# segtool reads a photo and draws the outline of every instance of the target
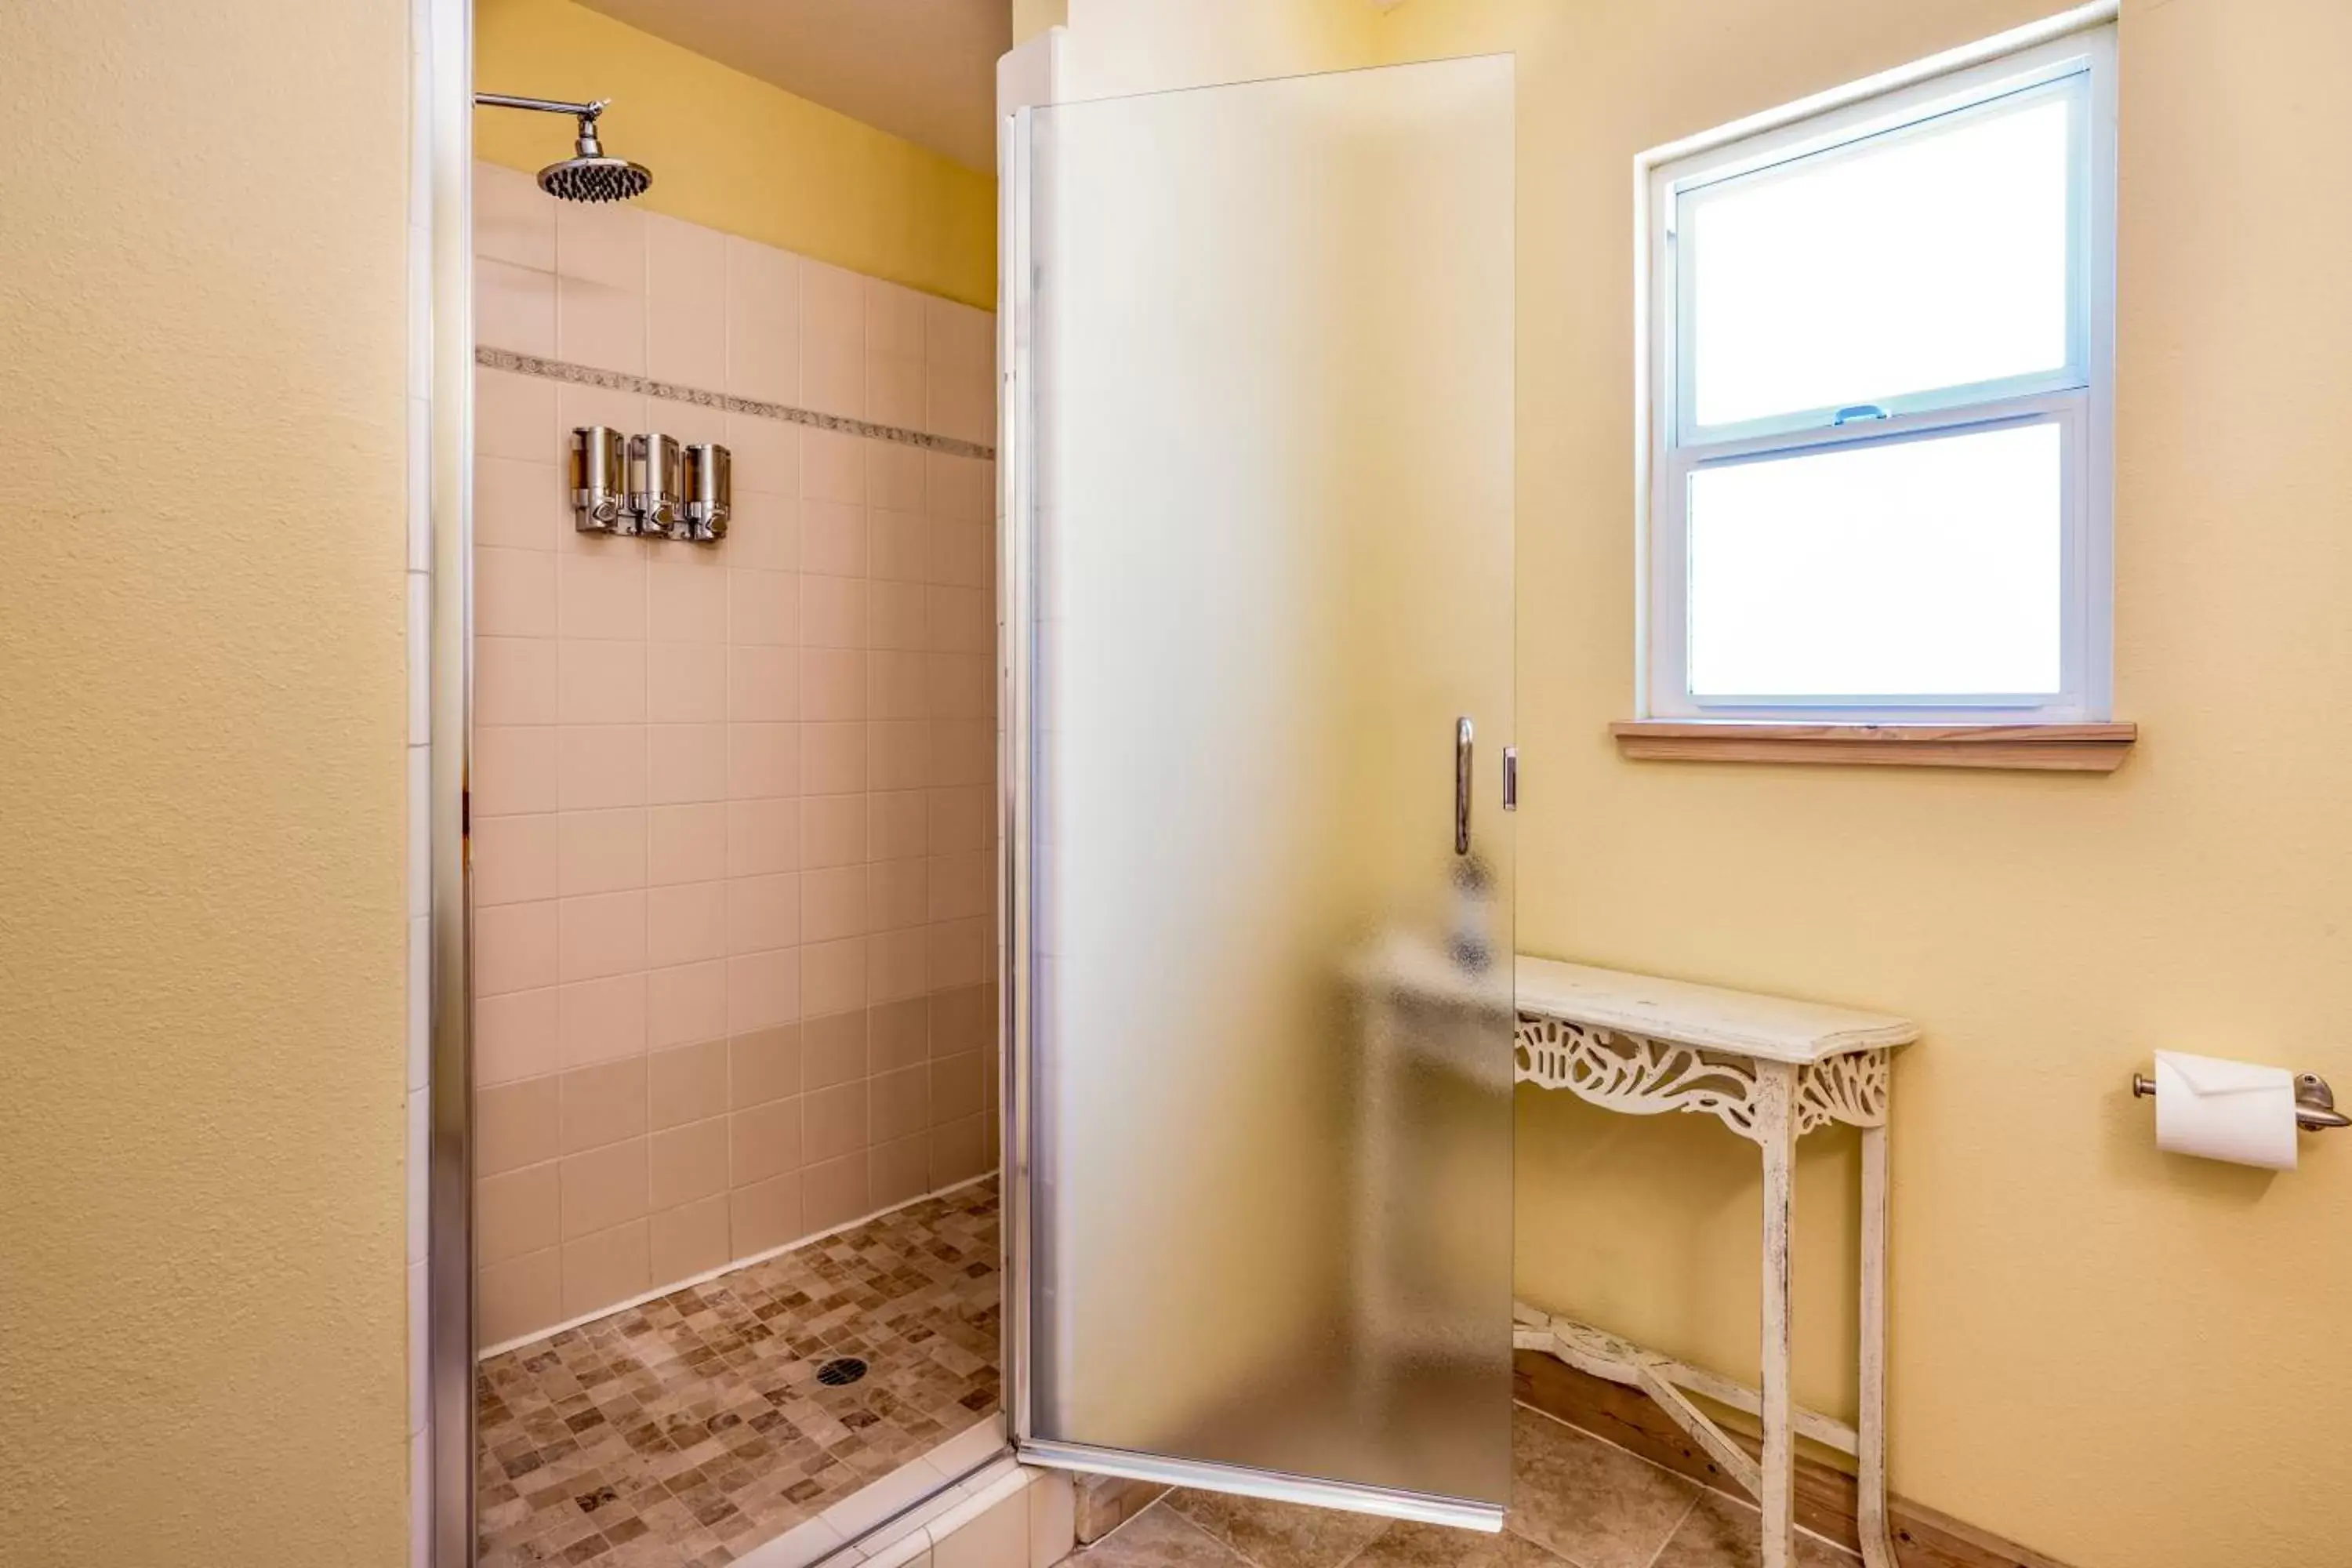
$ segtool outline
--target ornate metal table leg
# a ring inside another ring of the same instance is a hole
[[[1861,1131],[1861,1266],[1859,1408],[1857,1417],[1858,1502],[1857,1523],[1865,1568],[1897,1568],[1887,1523],[1885,1413],[1888,1225],[1888,1125],[1882,1108],[1882,1121]]]
[[[1762,1151],[1763,1215],[1760,1411],[1762,1436],[1760,1509],[1762,1518],[1761,1568],[1790,1568],[1793,1559],[1793,1458],[1790,1387],[1790,1254],[1793,1208],[1793,1155],[1799,1128],[1796,1106],[1797,1068],[1787,1063],[1759,1063],[1754,1135]]]

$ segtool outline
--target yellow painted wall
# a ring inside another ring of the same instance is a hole
[[[643,206],[989,310],[995,302],[995,181],[928,150],[566,0],[478,0],[475,80],[480,89],[572,100],[614,99],[601,123],[606,151],[647,165],[655,177]],[[482,109],[475,113],[475,152],[492,162],[531,172],[572,153],[574,123],[562,116]]]
[[[2343,1560],[2341,1502],[2352,1413],[2326,1391],[2352,1384],[2352,1136],[2304,1140],[2305,1169],[2282,1176],[2161,1156],[2125,1076],[2160,1046],[2274,1060],[2351,1079],[2351,752],[2326,718],[2351,678],[2352,329],[2335,258],[2352,251],[2351,97],[2352,11],[2336,0],[2127,0],[2120,26],[2121,180],[2116,527],[2118,714],[2143,725],[2137,754],[2114,777],[1639,764],[1617,757],[1603,727],[1631,710],[1633,674],[1632,160],[1639,151],[2047,14],[2049,0],[1411,0],[1379,21],[1378,56],[1391,60],[1504,48],[1518,54],[1518,561],[1521,944],[1532,951],[1911,1014],[1928,1030],[1896,1075],[1894,1467],[1898,1490],[2085,1568],[2289,1568]],[[1527,1090],[1520,1108],[1517,1271],[1524,1296],[1750,1376],[1756,1307],[1752,1153],[1703,1118],[1634,1122]],[[1809,1141],[1800,1179],[1800,1398],[1850,1408],[1852,1144]],[[1071,42],[1083,89],[1090,59],[1135,59],[1191,7],[1071,0]]]
[[[403,627],[407,5],[394,0],[320,8],[290,0],[92,1],[11,7],[0,142],[0,343],[6,344],[0,500],[9,536],[0,594],[0,1039],[8,1103],[0,1152],[0,1559],[13,1564],[394,1564],[405,1560]]]

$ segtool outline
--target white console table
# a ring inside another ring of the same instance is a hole
[[[1907,1019],[1522,956],[1515,967],[1516,1080],[1568,1090],[1601,1108],[1636,1114],[1705,1112],[1760,1148],[1763,1172],[1760,1394],[1578,1323],[1517,1308],[1516,1345],[1551,1353],[1589,1373],[1642,1388],[1761,1504],[1763,1568],[1789,1568],[1792,1562],[1794,1434],[1801,1434],[1856,1458],[1860,1542],[1867,1568],[1896,1568],[1887,1528],[1885,1415],[1890,1054],[1919,1033]],[[1790,1247],[1794,1149],[1799,1137],[1833,1121],[1861,1128],[1860,1409],[1854,1428],[1792,1405],[1790,1391]],[[1687,1396],[1694,1394],[1757,1416],[1763,1431],[1760,1466]]]

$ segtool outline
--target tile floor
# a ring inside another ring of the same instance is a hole
[[[810,1518],[998,1410],[1001,1294],[997,1186],[993,1178],[910,1205],[795,1250],[488,1359],[477,1381],[480,1442],[478,1489],[480,1568],[552,1563],[612,1564],[615,1568],[717,1568]],[[818,1367],[834,1357],[861,1357],[870,1367],[862,1380],[836,1388],[817,1382]]]
[[[1071,1559],[1072,1568],[1755,1568],[1759,1560],[1756,1510],[1540,1414],[1522,1408],[1514,1412],[1514,1502],[1502,1534],[1491,1535],[1206,1493],[1175,1491]],[[1855,1568],[1858,1560],[1811,1537],[1799,1536],[1798,1568]]]

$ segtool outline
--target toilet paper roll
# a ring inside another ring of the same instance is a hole
[[[2297,1151],[2293,1075],[2284,1068],[2159,1050],[2155,1057],[2158,1143],[2165,1151],[2278,1170],[2295,1169]]]

